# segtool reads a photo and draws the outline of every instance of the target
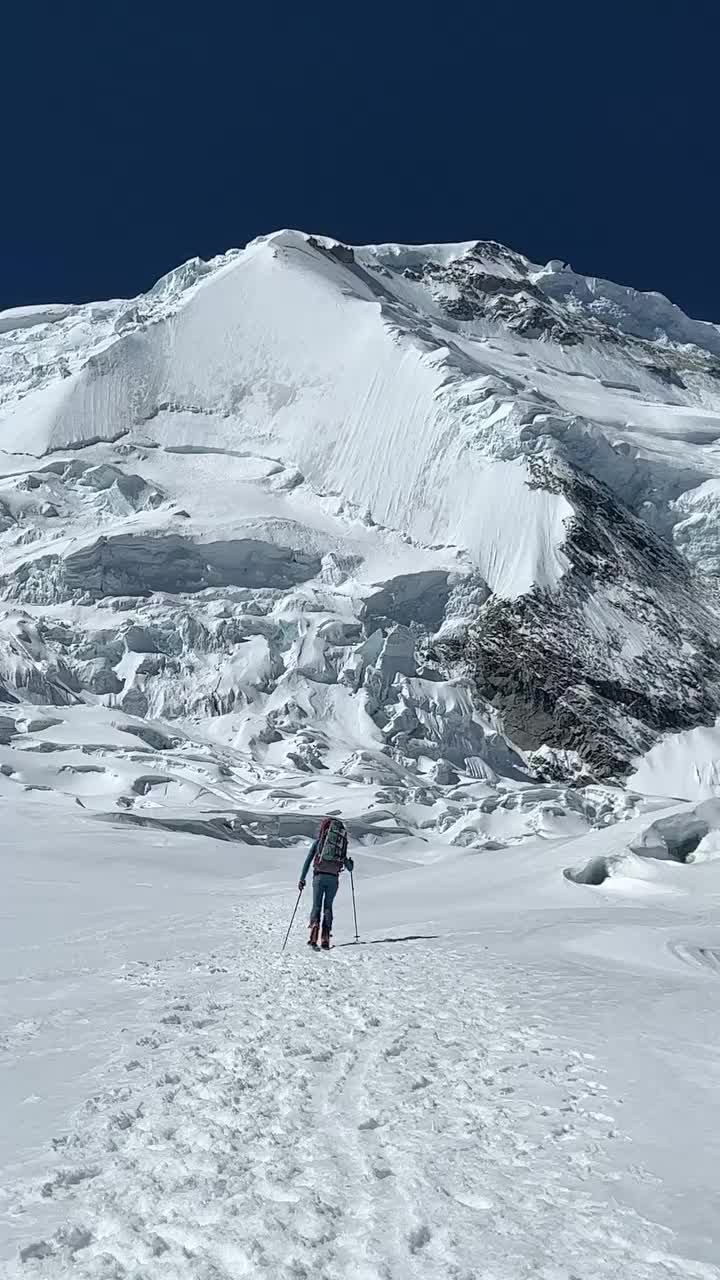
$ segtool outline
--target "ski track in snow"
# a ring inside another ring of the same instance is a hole
[[[475,945],[451,951],[419,939],[406,945],[337,949],[330,956],[308,952],[298,928],[284,957],[276,951],[284,923],[278,906],[254,901],[237,911],[236,946],[127,968],[116,979],[136,989],[147,1025],[125,1045],[124,1082],[101,1089],[79,1110],[67,1135],[54,1140],[56,1165],[44,1181],[9,1188],[10,1213],[21,1218],[41,1202],[62,1202],[66,1225],[49,1239],[31,1239],[0,1273],[7,1280],[22,1276],[103,1280],[226,1280],[263,1274],[282,1280],[590,1280],[674,1277],[717,1280],[717,1269],[672,1256],[672,1233],[619,1206],[612,1193],[620,1176],[610,1148],[625,1140],[598,1060],[550,1031],[539,1012],[523,1024],[519,1008],[541,1009],[545,978],[509,968]]]

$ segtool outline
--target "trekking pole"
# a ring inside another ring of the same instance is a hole
[[[283,953],[288,941],[293,924],[298,910],[303,890],[300,889],[293,913],[288,928],[282,948]]]
[[[353,871],[350,872],[352,896],[353,909],[355,929],[355,942],[359,942],[359,937],[357,921],[356,902],[355,896]]]

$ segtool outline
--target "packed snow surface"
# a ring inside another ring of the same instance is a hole
[[[720,330],[685,316],[666,299],[579,276],[559,261],[543,267],[495,244],[349,246],[285,230],[206,263],[193,259],[136,300],[23,308],[0,314],[0,877],[0,1275],[58,1280],[227,1280],[264,1274],[276,1280],[719,1280],[719,1209],[720,743],[713,676],[720,535]],[[354,858],[358,943],[347,876],[339,895],[332,953],[306,948],[307,894],[283,952],[304,855],[324,813],[345,819]],[[582,756],[602,698],[603,718],[634,762],[627,778]],[[555,702],[567,703],[568,740],[553,738]],[[571,682],[574,689],[551,699],[546,669]],[[693,663],[707,683],[687,688],[679,683]]]
[[[281,954],[303,847],[248,847],[161,828],[108,827],[46,793],[46,803],[24,797],[4,838],[3,1035],[3,1231],[6,1277],[203,1276],[449,1276],[717,1277],[718,1033],[718,863],[684,865],[636,858],[622,871],[622,851],[650,820],[650,813],[580,839],[529,842],[483,856],[408,837],[361,840],[354,846],[360,946],[355,945],[348,883],[338,899],[335,949],[328,956],[307,951],[301,921]],[[619,873],[598,889],[563,878],[563,864],[590,857],[621,857]],[[267,798],[258,829],[270,830]]]

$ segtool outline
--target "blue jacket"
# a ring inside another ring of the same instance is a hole
[[[306,881],[309,869],[317,851],[318,842],[316,838],[312,844],[304,862],[300,877],[301,881]],[[346,856],[343,864],[351,873],[354,869],[354,863],[352,857]],[[325,874],[335,874],[329,871]]]

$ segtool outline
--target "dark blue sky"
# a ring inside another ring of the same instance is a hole
[[[665,292],[694,315],[720,321],[720,258],[718,254],[718,185],[717,22],[713,3],[512,3],[368,3],[363,5],[183,4],[181,0],[42,1],[4,7],[2,26],[2,191],[0,195],[0,305],[132,295],[147,288],[165,271],[194,254],[206,257],[288,224],[355,242],[496,238],[539,260],[563,257],[578,270]]]

